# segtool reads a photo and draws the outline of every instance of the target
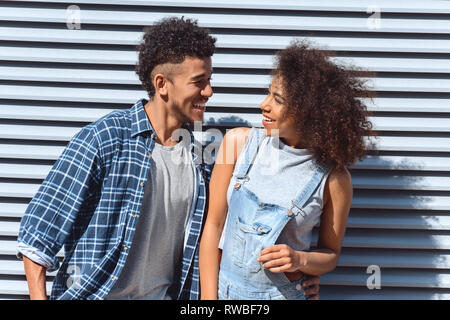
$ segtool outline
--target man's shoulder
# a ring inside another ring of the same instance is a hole
[[[85,130],[90,130],[101,145],[104,142],[113,140],[122,139],[130,136],[131,128],[131,118],[129,110],[114,110],[83,128]]]
[[[131,130],[131,118],[130,109],[124,110],[115,110],[111,112],[91,123],[91,126],[99,130],[103,130],[107,129],[112,130]]]

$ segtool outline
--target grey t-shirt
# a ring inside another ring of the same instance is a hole
[[[150,172],[145,187],[142,206],[132,245],[124,267],[117,281],[105,299],[121,299],[150,300],[173,299],[170,294],[170,288],[181,269],[181,264],[185,230],[191,209],[194,190],[194,167],[189,146],[182,142],[170,148],[156,143],[152,153]]]

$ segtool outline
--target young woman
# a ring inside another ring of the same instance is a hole
[[[223,139],[211,178],[210,185],[208,213],[200,245],[200,263],[201,299],[306,299],[302,285],[306,275],[318,276],[332,271],[337,264],[352,199],[352,186],[351,177],[346,167],[365,155],[366,147],[364,137],[372,134],[365,105],[356,97],[369,97],[369,93],[362,81],[356,77],[356,71],[340,67],[329,61],[327,55],[304,42],[297,42],[277,53],[277,62],[267,96],[261,105],[264,129],[237,128],[229,131]],[[312,228],[320,222],[317,250],[310,251]]]

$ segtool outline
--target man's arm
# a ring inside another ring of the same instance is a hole
[[[47,300],[46,287],[46,268],[41,265],[34,262],[27,257],[23,256],[25,271],[29,290],[30,300]]]
[[[21,221],[18,239],[18,258],[23,259],[25,270],[30,291],[30,299],[46,299],[45,282],[45,272],[56,270],[60,264],[56,256],[64,244],[65,240],[72,232],[73,224],[76,220],[82,206],[86,204],[86,199],[90,198],[100,179],[100,165],[98,144],[91,126],[87,126],[80,131],[71,141],[58,159],[28,206]]]

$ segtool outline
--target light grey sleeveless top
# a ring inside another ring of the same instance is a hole
[[[314,173],[316,167],[312,154],[306,149],[298,149],[287,146],[276,137],[264,136],[254,162],[248,173],[249,179],[245,186],[264,203],[270,203],[289,208],[291,203],[303,185],[308,182]],[[278,238],[277,243],[287,244],[295,250],[308,250],[310,246],[312,230],[314,226],[320,223],[320,218],[323,208],[323,193],[325,184],[329,174],[327,173],[316,190],[306,203],[304,210],[309,218],[300,222],[300,218],[290,220]],[[235,167],[227,192],[228,205],[236,182],[235,175],[236,169],[241,166],[250,141],[254,138],[255,130],[264,130],[259,128],[252,128],[247,141],[238,158]],[[218,248],[223,248],[224,234],[223,232]]]

